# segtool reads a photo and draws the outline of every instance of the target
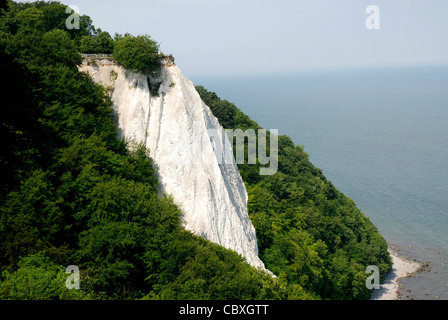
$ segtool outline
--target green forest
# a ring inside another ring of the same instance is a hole
[[[263,177],[259,173],[260,164],[241,164],[239,169],[249,195],[249,214],[256,230],[260,257],[274,277],[247,264],[241,256],[191,233],[182,226],[181,212],[169,195],[159,196],[157,177],[149,151],[142,145],[130,148],[125,141],[118,139],[111,101],[105,88],[94,83],[88,75],[77,71],[82,61],[81,53],[109,53],[123,66],[136,72],[152,72],[160,67],[159,45],[149,36],[113,35],[96,28],[88,16],[80,16],[80,28],[66,28],[66,6],[56,2],[16,3],[8,0],[0,5],[0,69],[3,80],[0,120],[0,299],[55,300],[59,299],[120,300],[153,299],[256,299],[260,300],[277,299],[368,299],[371,293],[365,286],[367,265],[378,265],[382,279],[392,266],[386,242],[366,216],[325,178],[322,171],[312,165],[303,149],[286,136],[279,136],[278,173]],[[257,129],[261,128],[233,104],[198,85],[197,90],[224,128]],[[80,269],[80,289],[66,289],[66,268],[74,264]]]

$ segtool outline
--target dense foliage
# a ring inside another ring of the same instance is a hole
[[[312,165],[302,147],[295,145],[288,136],[278,136],[278,172],[273,175],[264,176],[259,174],[260,164],[254,165],[244,164],[238,166],[247,188],[249,196],[249,215],[256,229],[260,255],[267,268],[277,275],[284,276],[289,283],[296,283],[310,292],[319,296],[334,299],[364,299],[370,297],[370,291],[365,287],[367,265],[378,265],[382,279],[392,266],[385,241],[370,221],[356,206],[353,201],[341,193],[325,177],[321,171]],[[255,122],[251,120],[229,101],[221,100],[214,92],[210,92],[200,85],[196,87],[204,102],[208,105],[224,127],[230,129],[262,129]],[[266,146],[269,151],[269,138]]]
[[[78,70],[81,59],[77,49],[82,38],[71,35],[52,13],[60,12],[61,4],[40,2],[34,5],[13,3],[0,22],[0,62],[1,78],[8,79],[2,87],[0,176],[0,299],[174,299],[185,298],[236,299],[309,298],[305,291],[295,285],[287,285],[284,279],[273,279],[245,263],[241,256],[187,232],[181,225],[179,211],[169,196],[159,197],[157,189],[157,178],[147,150],[141,146],[128,147],[116,138],[116,125],[113,120],[111,102],[104,89]],[[65,267],[76,264],[80,270],[80,290],[68,290],[65,286]]]
[[[110,36],[94,28],[89,17],[81,16],[81,29],[65,29],[66,7],[58,3],[41,1],[31,4],[10,3],[0,22],[0,63],[1,77],[8,80],[2,86],[2,102],[0,110],[0,266],[0,299],[308,299],[329,298],[340,299],[367,298],[370,292],[365,288],[365,267],[370,264],[379,265],[382,276],[390,267],[385,242],[368,219],[311,164],[302,148],[295,146],[288,137],[279,137],[279,172],[272,176],[259,176],[258,165],[241,165],[240,170],[249,192],[249,212],[257,231],[261,259],[278,277],[274,278],[246,264],[241,256],[192,234],[182,227],[179,209],[168,195],[158,196],[158,182],[149,153],[143,146],[129,146],[117,138],[117,130],[112,113],[112,103],[104,88],[96,84],[85,74],[78,72],[80,46],[89,46],[87,36],[110,49]],[[233,105],[202,88],[197,88],[204,100],[227,128],[259,128],[256,124]],[[157,45],[148,38],[127,36],[114,38],[114,53],[128,57],[124,44],[148,45],[148,51],[155,54]],[[80,290],[68,290],[65,286],[65,267],[76,264],[80,270]],[[133,64],[138,70],[150,70],[153,66]]]
[[[120,64],[127,69],[137,72],[147,73],[156,71],[159,67],[159,47],[158,43],[152,40],[150,36],[137,36],[125,35],[124,37],[120,37],[116,42],[113,54],[114,59]]]
[[[114,41],[108,32],[105,32],[98,29],[96,34],[83,36],[80,40],[79,51],[86,54],[112,54],[114,50],[115,43]]]

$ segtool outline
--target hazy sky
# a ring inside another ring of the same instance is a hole
[[[62,0],[61,3],[78,6],[81,13],[91,17],[96,27],[111,33],[148,34],[161,44],[161,51],[174,54],[177,64],[187,75],[292,71],[301,69],[413,64],[448,64],[448,0],[259,0]],[[367,18],[366,7],[373,4],[380,9],[380,29],[368,30],[364,24]]]

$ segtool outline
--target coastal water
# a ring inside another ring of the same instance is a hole
[[[402,280],[402,299],[448,299],[448,66],[432,66],[427,67],[413,67],[375,68],[323,71],[305,71],[297,73],[214,77],[210,76],[190,77],[195,84],[201,84],[221,97],[235,103],[239,108],[266,129],[278,129],[280,134],[289,135],[296,144],[304,145],[312,163],[322,169],[327,178],[340,190],[355,201],[357,205],[371,220],[390,244],[399,248],[402,255],[426,264],[424,270],[414,277]]]

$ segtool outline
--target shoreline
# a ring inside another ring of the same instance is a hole
[[[418,262],[411,261],[404,257],[399,255],[397,251],[393,249],[389,246],[388,250],[391,256],[393,265],[392,264],[392,268],[386,276],[384,283],[380,284],[380,289],[373,290],[370,300],[399,300],[401,296],[400,289],[401,291],[401,285],[399,281],[402,277],[403,278],[411,277],[421,270],[424,265]]]

